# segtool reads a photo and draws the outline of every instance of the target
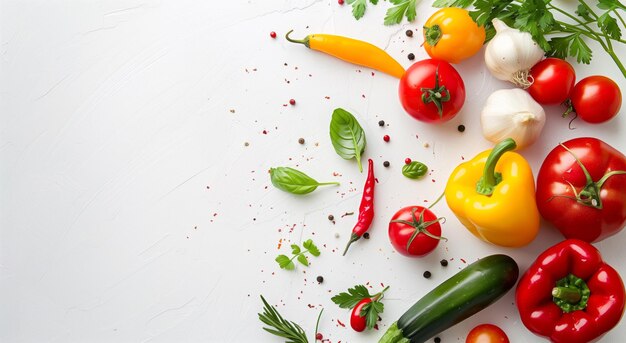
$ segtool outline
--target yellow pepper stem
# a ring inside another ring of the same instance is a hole
[[[496,185],[502,181],[502,177],[500,173],[495,173],[495,168],[499,159],[505,152],[513,150],[518,146],[512,138],[507,138],[496,145],[492,150],[488,157],[484,167],[482,176],[476,185],[476,191],[480,194],[490,196],[493,192]]]
[[[289,35],[294,31],[292,30],[291,30],[287,32],[285,36],[286,40],[293,43],[303,44],[304,45],[308,48],[310,48],[310,37],[308,36],[301,40],[295,39],[290,38]]]

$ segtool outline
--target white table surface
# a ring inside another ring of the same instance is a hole
[[[366,40],[386,49],[407,68],[411,63],[405,56],[410,52],[423,59],[419,28],[433,11],[428,0],[419,5],[416,22],[389,27],[381,25],[388,2],[369,7],[364,19],[355,22],[347,5],[339,6],[336,0],[145,1],[3,1],[0,9],[0,342],[282,342],[263,331],[257,317],[262,293],[284,316],[301,324],[312,337],[318,310],[325,308],[319,330],[333,342],[373,342],[415,301],[468,263],[492,253],[505,253],[515,258],[523,272],[539,253],[562,238],[546,223],[532,245],[519,249],[504,249],[481,242],[466,231],[442,201],[433,210],[447,219],[442,232],[450,239],[425,258],[408,259],[395,252],[387,239],[387,221],[398,208],[437,199],[453,167],[490,146],[480,133],[479,112],[485,98],[496,89],[512,87],[493,78],[484,68],[482,52],[457,66],[467,85],[467,100],[461,114],[442,126],[419,123],[404,113],[397,98],[397,80],[284,41],[283,34],[293,27],[296,38],[311,33],[333,33]],[[346,257],[340,256],[357,216],[340,217],[345,212],[357,211],[365,177],[352,162],[336,156],[327,133],[331,111],[338,106],[353,112],[366,131],[368,142],[365,158],[374,158],[377,178],[376,213],[369,240],[356,241]],[[559,142],[581,136],[595,136],[626,152],[626,116],[623,112],[609,124],[591,125],[577,120],[570,131],[557,106],[547,108],[548,121],[539,142],[522,152],[536,173],[545,155]],[[381,282],[390,286],[380,331],[356,333],[349,328],[349,311],[334,306],[329,297],[354,285],[369,282],[376,290]],[[512,290],[493,306],[439,335],[443,342],[462,342],[470,328],[487,321],[501,326],[514,342],[541,342],[520,323]],[[321,188],[308,196],[295,196],[272,188],[267,171],[272,166],[294,166],[317,179],[341,181],[340,187]],[[300,242],[311,237],[321,248],[322,255],[294,271],[279,270],[273,258],[287,252],[289,242]],[[610,75],[626,90],[626,81],[598,45],[591,65],[574,65],[579,78],[595,74]],[[626,276],[626,233],[596,244],[606,260]],[[400,168],[406,156],[426,163],[432,171],[424,180],[414,181],[401,176]],[[618,343],[626,334],[624,320],[601,341]],[[438,264],[443,257],[452,260],[446,269]],[[416,29],[414,38],[405,37],[406,29]],[[421,277],[425,269],[433,273],[431,280]],[[330,213],[338,219],[334,225],[326,218]],[[384,133],[392,136],[389,144],[382,141]],[[461,122],[467,129],[463,134],[456,130]],[[322,285],[314,281],[317,275],[325,277]],[[389,125],[383,129],[376,124],[382,119]],[[391,161],[391,168],[382,168],[383,160]],[[269,32],[276,31],[280,37],[271,40]],[[298,102],[295,106],[286,105],[291,97]],[[622,46],[617,53],[626,56]]]

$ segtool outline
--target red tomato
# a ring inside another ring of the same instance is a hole
[[[468,335],[466,339],[466,343],[509,343],[509,340],[506,334],[503,330],[496,326],[491,324],[481,324],[472,329]]]
[[[603,76],[590,76],[579,81],[574,87],[570,96],[572,106],[574,110],[581,119],[590,123],[601,123],[609,120],[616,116],[620,109],[622,101],[622,96],[618,85],[612,80]]]
[[[534,81],[528,89],[529,94],[539,103],[545,105],[550,104],[559,104],[565,102],[568,98],[575,84],[575,73],[574,69],[567,61],[557,58],[546,58],[531,68],[530,73]]]
[[[622,230],[626,224],[626,174],[620,174],[619,171],[626,171],[626,156],[601,140],[594,138],[576,138],[563,143],[552,150],[547,156],[541,166],[537,178],[537,188],[536,197],[538,208],[542,216],[551,223],[567,238],[575,238],[590,242],[602,240]],[[585,170],[589,173],[590,179],[585,175]],[[584,170],[576,160],[583,164]],[[600,180],[609,175],[604,181]],[[569,152],[563,146],[568,147]]]
[[[438,244],[441,238],[441,227],[436,216],[429,209],[419,206],[409,206],[401,209],[394,214],[389,224],[388,234],[393,247],[402,255],[414,257],[424,256],[434,250]],[[409,241],[414,234],[415,236],[411,244],[407,247]]]
[[[448,62],[432,59],[426,59],[415,63],[408,69],[401,79],[399,85],[399,92],[400,100],[406,112],[418,120],[428,122],[444,122],[453,118],[461,109],[465,100],[465,87],[462,79],[458,72]],[[436,105],[440,103],[440,108]]]
[[[361,332],[365,330],[366,326],[366,316],[361,317],[360,314],[363,307],[368,303],[373,301],[369,298],[364,298],[354,307],[351,313],[350,320],[351,327],[357,332]]]

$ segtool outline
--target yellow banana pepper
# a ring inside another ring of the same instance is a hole
[[[530,166],[522,156],[514,152],[508,151],[517,148],[514,140],[509,138],[499,143],[491,150],[484,151],[471,160],[461,164],[452,172],[445,189],[445,197],[449,207],[465,227],[478,238],[490,243],[506,247],[519,247],[529,244],[536,236],[539,229],[540,219],[535,199],[535,191],[534,178]]]

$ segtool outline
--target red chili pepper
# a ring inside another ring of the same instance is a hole
[[[350,239],[343,253],[344,257],[347,252],[351,244],[361,238],[364,233],[368,230],[373,220],[374,214],[374,190],[376,181],[374,174],[373,159],[368,159],[368,173],[363,192],[362,199],[360,204],[358,220],[352,231]]]
[[[623,282],[617,271],[603,261],[599,251],[589,243],[575,239],[568,239],[553,246],[540,255],[519,281],[516,291],[516,303],[523,323],[529,330],[538,335],[547,337],[554,343],[579,343],[593,341],[617,325],[624,311],[626,295]]]

